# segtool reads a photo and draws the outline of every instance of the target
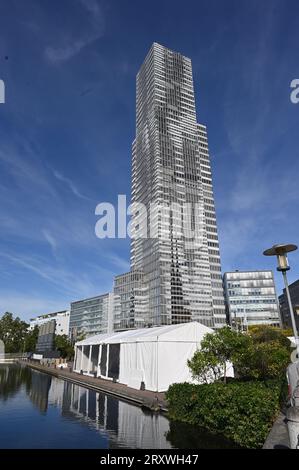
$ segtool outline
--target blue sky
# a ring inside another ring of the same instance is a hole
[[[111,290],[113,275],[129,269],[129,240],[98,240],[94,234],[96,204],[103,201],[115,202],[117,194],[130,194],[131,143],[135,133],[135,75],[150,46],[155,41],[192,58],[198,120],[208,126],[223,270],[275,268],[275,260],[262,257],[262,251],[274,243],[299,242],[298,202],[299,198],[298,173],[299,104],[295,105],[290,102],[290,81],[299,77],[299,3],[295,0],[196,0],[177,1],[93,0],[2,0],[0,6],[0,78],[6,83],[6,104],[0,104],[0,312],[12,311],[27,319],[34,315],[68,307],[70,301]],[[292,267],[289,277],[291,281],[299,277],[299,253],[290,256]],[[280,294],[281,280],[277,274],[277,287]]]

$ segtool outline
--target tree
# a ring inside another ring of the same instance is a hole
[[[37,325],[36,325],[33,330],[27,331],[27,334],[25,340],[25,349],[23,349],[27,352],[35,352],[38,339],[39,329]]]
[[[55,349],[58,350],[63,358],[72,358],[74,355],[74,348],[69,339],[67,335],[56,335],[55,338]]]
[[[289,350],[278,341],[274,341],[256,342],[252,341],[247,349],[243,354],[239,356],[235,362],[236,369],[240,377],[245,378],[264,380],[282,377],[290,361],[290,355]]]
[[[249,327],[249,333],[252,339],[255,344],[274,342],[277,342],[283,347],[291,352],[291,345],[290,341],[285,333],[285,331],[280,329],[280,328],[267,325],[257,325]]]
[[[208,352],[204,352],[200,350],[197,350],[191,360],[187,361],[188,366],[191,371],[193,379],[197,380],[202,383],[208,383],[220,380],[224,373],[223,368],[219,362],[217,357],[213,354],[209,354]]]
[[[28,332],[27,331],[29,326],[26,322],[22,321],[19,317],[13,318],[13,314],[7,311],[0,320],[0,339],[4,342],[5,346],[5,353],[16,353],[24,351],[25,340]]]
[[[250,341],[244,354],[237,357],[234,364],[236,372],[240,377],[245,378],[264,380],[272,378],[280,378],[284,373],[286,368],[290,362],[291,344],[284,331],[279,328],[268,325],[257,325],[249,327],[249,335]]]
[[[226,381],[227,369],[227,362],[234,362],[235,358],[243,353],[246,349],[250,341],[249,337],[243,333],[232,330],[229,326],[225,326],[214,333],[207,333],[201,343],[201,349],[194,354],[193,358],[187,362],[193,377],[205,382],[210,381],[212,376],[214,376],[214,380],[218,380],[223,376],[225,383]]]

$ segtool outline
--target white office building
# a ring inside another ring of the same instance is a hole
[[[65,310],[63,311],[55,312],[41,315],[35,318],[30,319],[30,323],[29,330],[34,329],[35,325],[39,327],[50,321],[55,320],[55,335],[69,335],[70,310]]]
[[[131,258],[131,271],[142,273],[143,279],[138,291],[144,289],[144,306],[146,314],[137,313],[134,325],[134,306],[121,307],[121,317],[116,318],[116,323],[132,326],[164,325],[197,321],[209,327],[216,328],[225,325],[225,309],[222,283],[219,248],[207,135],[207,128],[197,121],[195,105],[191,60],[154,42],[137,75],[136,131],[132,152],[132,200],[133,204]],[[147,210],[146,214],[140,208],[141,203]]]
[[[250,325],[258,325],[262,324],[275,325],[279,325],[279,307],[276,292],[273,271],[242,271],[226,272],[224,275],[224,287],[226,300],[228,320],[230,324],[244,330]]]

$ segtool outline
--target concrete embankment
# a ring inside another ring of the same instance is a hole
[[[30,367],[33,369],[40,371],[71,382],[84,387],[92,389],[96,391],[113,395],[122,400],[130,402],[142,407],[145,407],[154,411],[167,411],[167,404],[165,398],[165,394],[160,392],[158,393],[145,390],[137,390],[126,386],[126,385],[98,378],[91,377],[75,373],[68,370],[51,367],[47,367],[30,361],[19,361],[20,364]]]

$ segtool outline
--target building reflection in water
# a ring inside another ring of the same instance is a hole
[[[31,371],[27,368],[22,368],[14,364],[4,365],[6,364],[0,364],[0,400],[6,401],[7,399],[12,397],[17,394],[21,387],[24,386],[28,394],[31,387]]]
[[[170,442],[166,439],[166,435],[169,430],[169,421],[163,415],[144,411],[143,409],[128,403],[121,401],[114,397],[83,388],[77,385],[65,382],[62,410],[63,416],[70,418],[77,419],[89,426],[95,427],[100,433],[105,435],[109,441],[109,448],[119,448],[123,447],[140,448],[172,448]]]
[[[29,392],[29,396],[33,404],[43,413],[47,412],[48,404],[48,399],[49,391],[51,386],[52,378],[51,376],[37,371],[34,371],[32,374],[31,387]]]
[[[60,409],[63,417],[93,428],[106,438],[110,448],[172,448],[170,442],[166,439],[166,435],[169,430],[169,421],[162,415],[145,411],[139,407],[120,401],[114,397],[81,387],[75,384],[55,378],[37,371],[32,371],[31,386],[28,394],[33,404],[44,414],[49,406],[54,406]]]

